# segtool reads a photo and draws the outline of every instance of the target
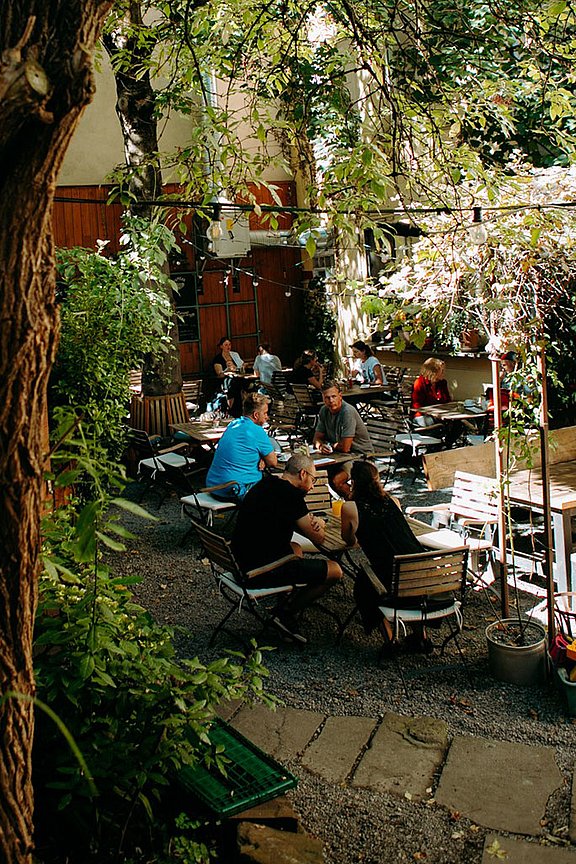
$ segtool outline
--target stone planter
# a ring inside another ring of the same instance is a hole
[[[508,618],[488,625],[486,632],[490,670],[494,677],[503,682],[524,685],[542,684],[548,679],[548,664],[546,646],[546,631],[542,625],[534,621],[522,621],[521,627],[518,618]]]

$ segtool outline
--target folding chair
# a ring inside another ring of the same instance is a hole
[[[462,629],[463,621],[463,609],[469,548],[462,546],[447,552],[434,551],[394,556],[391,589],[383,598],[378,608],[391,629],[392,637],[388,639],[388,645],[392,645],[401,633],[406,636],[406,627],[415,624],[425,629],[429,622],[446,621],[450,631],[441,646],[442,655],[449,641],[454,640],[465,669],[466,663],[457,638]],[[394,656],[406,693],[407,689],[405,677],[396,652]]]
[[[146,483],[139,500],[142,500],[148,490],[154,485],[164,491],[158,505],[158,509],[165,499],[169,491],[169,484],[167,480],[166,470],[170,468],[180,471],[190,471],[194,469],[195,461],[187,455],[188,444],[184,442],[170,446],[163,446],[160,438],[151,437],[144,430],[128,429],[128,437],[129,445],[140,457],[137,467],[136,479],[140,482]]]
[[[272,375],[272,385],[278,389],[282,395],[286,395],[289,391],[288,376],[288,372],[281,370],[275,370]]]
[[[418,533],[418,539],[423,545],[434,549],[445,550],[465,544],[470,551],[470,563],[469,572],[473,580],[481,587],[488,587],[495,577],[494,570],[495,532],[498,521],[498,491],[497,482],[493,479],[456,470],[454,477],[454,483],[450,502],[442,504],[406,508],[406,515],[425,513],[432,513],[432,524],[429,533]]]
[[[213,644],[219,632],[224,629],[233,613],[245,611],[254,616],[265,630],[273,623],[273,618],[279,611],[295,588],[304,586],[288,584],[269,588],[250,588],[250,578],[272,572],[287,563],[298,558],[294,555],[286,556],[270,564],[245,573],[242,572],[233,555],[230,541],[221,536],[202,523],[192,520],[192,526],[199,538],[220,592],[231,607],[214,629],[209,644]],[[274,601],[271,610],[267,604],[269,600]]]
[[[196,490],[189,484],[188,493],[180,498],[183,514],[189,517],[194,525],[197,518],[205,525],[212,526],[216,516],[235,511],[238,505],[238,501],[232,500],[223,500],[211,494],[223,488],[240,488],[234,480],[229,482]],[[191,528],[184,536],[179,544],[182,545],[190,534]]]
[[[199,414],[202,405],[203,383],[201,379],[198,379],[182,383],[182,390],[185,396],[186,407],[188,411],[190,419]]]
[[[305,438],[300,429],[298,423],[298,407],[293,397],[286,397],[283,399],[277,400],[273,400],[269,420],[269,434],[280,441],[284,439],[292,447],[296,445],[305,443]]]
[[[291,384],[292,390],[299,412],[297,422],[298,427],[305,434],[311,433],[315,426],[319,411],[321,406],[319,402],[315,401],[313,397],[313,390],[308,385],[296,384]]]

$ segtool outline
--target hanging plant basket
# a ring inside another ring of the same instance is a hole
[[[507,618],[491,623],[486,629],[490,670],[494,677],[503,682],[524,685],[543,684],[548,678],[548,665],[546,647],[546,630],[539,622],[511,618]]]

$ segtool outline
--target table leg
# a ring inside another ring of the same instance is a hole
[[[553,512],[553,526],[555,559],[554,576],[558,592],[572,591],[571,557],[572,547],[572,531],[571,524],[573,511],[568,510],[561,512]]]

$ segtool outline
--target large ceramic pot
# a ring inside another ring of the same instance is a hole
[[[508,618],[491,623],[486,629],[486,634],[490,669],[495,678],[504,682],[525,685],[543,684],[546,680],[548,675],[548,666],[546,646],[546,632],[544,627],[536,621],[520,620],[516,618]]]

